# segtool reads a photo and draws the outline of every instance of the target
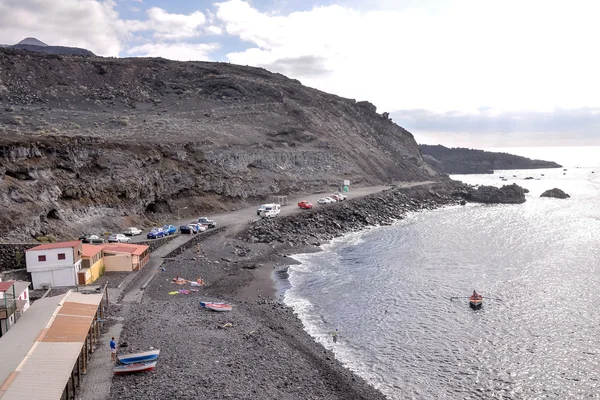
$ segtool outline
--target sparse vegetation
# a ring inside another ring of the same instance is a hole
[[[12,117],[11,122],[15,125],[24,125],[24,121],[23,117],[14,115],[16,116],[14,116]]]
[[[57,241],[56,237],[53,235],[51,234],[47,234],[49,235],[39,236],[34,239],[38,241],[41,243],[53,243]]]

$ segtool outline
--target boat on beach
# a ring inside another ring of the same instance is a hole
[[[200,304],[203,307],[208,309],[212,311],[221,312],[227,312],[232,310],[232,308],[231,304],[225,303],[204,302],[201,301]]]
[[[141,363],[148,362],[156,360],[159,356],[160,350],[156,349],[157,350],[151,350],[143,352],[127,354],[117,356],[118,362],[122,364],[128,364]]]
[[[123,375],[132,373],[145,372],[150,371],[154,369],[157,363],[155,360],[150,362],[137,363],[118,365],[113,367],[113,371],[115,375]]]

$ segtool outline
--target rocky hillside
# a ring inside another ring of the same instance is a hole
[[[12,46],[6,45],[0,45],[0,47],[6,47],[19,50],[24,50],[49,54],[60,55],[73,55],[91,57],[95,56],[93,52],[82,48],[58,46],[50,46],[35,38],[31,38],[29,37]]]
[[[439,145],[418,145],[426,162],[433,168],[440,172],[448,174],[486,174],[491,173],[495,170],[526,169],[555,168],[559,168],[562,166],[554,162],[539,160],[534,160],[524,157],[504,153],[462,148],[449,148]]]
[[[8,212],[0,213],[1,235],[10,239],[25,239],[47,234],[66,237],[85,231],[109,230],[133,224],[149,225],[159,217],[172,217],[180,207],[189,207],[189,212],[206,213],[221,211],[264,200],[270,195],[331,190],[347,178],[355,185],[436,179],[437,173],[425,163],[411,134],[377,112],[372,104],[334,96],[304,86],[299,82],[265,70],[222,63],[176,62],[159,59],[119,59],[70,57],[24,52],[5,48],[0,50],[0,206]]]

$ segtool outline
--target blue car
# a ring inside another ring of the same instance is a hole
[[[147,237],[148,239],[152,239],[161,238],[165,236],[165,233],[163,229],[161,228],[155,228],[148,232]]]
[[[176,233],[177,232],[177,228],[173,225],[165,225],[163,228],[165,235],[171,235]]]

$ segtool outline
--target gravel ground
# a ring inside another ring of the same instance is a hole
[[[287,259],[277,254],[279,249],[266,244],[251,244],[218,234],[201,245],[207,256],[198,257],[195,248],[164,264],[165,271],[160,271],[147,288],[142,304],[133,304],[120,339],[128,344],[127,352],[147,350],[152,347],[162,349],[156,370],[149,373],[113,378],[110,398],[148,399],[181,398],[208,399],[385,399],[383,395],[337,362],[332,354],[314,341],[303,329],[302,323],[289,308],[273,299],[274,292],[269,274],[261,273],[274,267]],[[199,300],[227,301],[234,305],[230,313],[215,313],[199,307]],[[178,276],[192,281],[200,277],[207,283],[205,287],[172,284],[171,280]],[[183,288],[200,290],[186,295],[169,295],[169,291],[175,291]],[[251,282],[257,289],[255,296],[249,296],[245,290]]]
[[[319,245],[332,237],[408,212],[458,203],[454,187],[447,188],[439,187],[440,195],[435,190],[425,189],[374,197],[306,216],[306,225],[294,217],[278,218],[278,224],[264,223],[244,231],[218,234],[202,242],[201,249],[192,248],[173,259],[169,259],[147,287],[141,304],[132,304],[120,340],[128,344],[127,353],[160,347],[161,353],[155,372],[113,378],[110,399],[144,399],[187,398],[216,400],[221,399],[386,399],[382,394],[343,366],[321,345],[313,341],[291,309],[276,301],[270,273],[274,268],[291,264],[288,254],[319,250]],[[200,307],[199,300],[226,301],[234,305],[230,313],[214,313]],[[200,276],[207,286],[174,285],[171,281],[176,277],[195,281]],[[199,291],[188,294],[168,295],[172,291],[193,288]],[[348,212],[351,204],[360,214]],[[401,202],[406,194],[410,197],[408,202]],[[284,223],[289,220],[295,229]]]

